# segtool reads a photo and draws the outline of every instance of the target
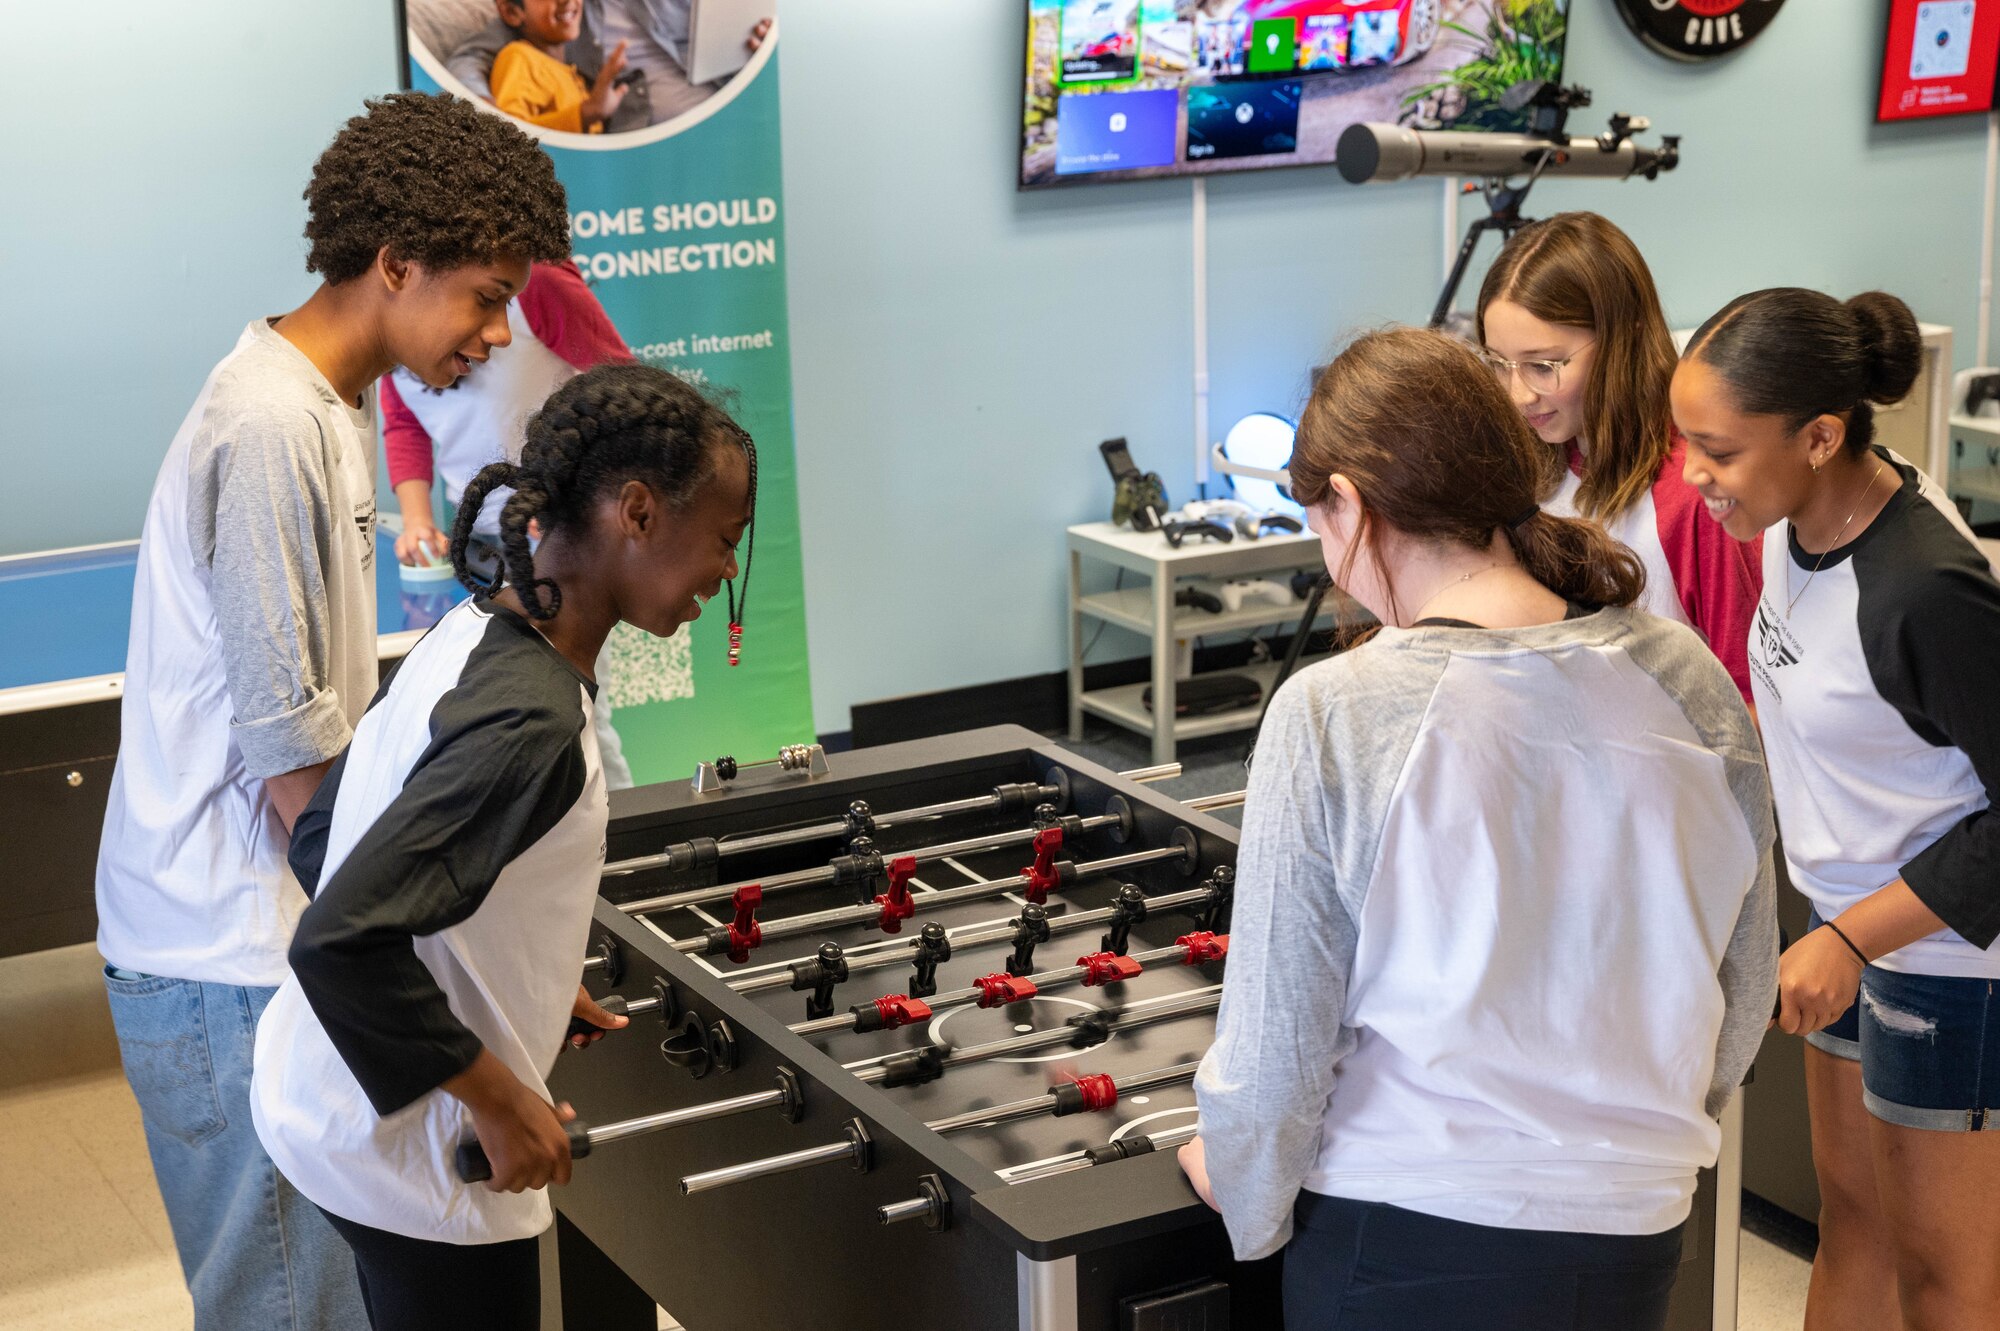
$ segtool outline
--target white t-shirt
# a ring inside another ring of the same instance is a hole
[[[259,319],[215,368],[172,442],[151,496],[140,541],[121,714],[121,738],[97,865],[98,947],[108,962],[128,970],[217,983],[270,987],[283,980],[293,927],[307,901],[284,863],[288,839],[264,779],[325,761],[341,751],[377,686],[373,405],[346,405],[303,353]]]

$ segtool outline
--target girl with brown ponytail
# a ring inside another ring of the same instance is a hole
[[[1467,346],[1436,333],[1401,329],[1362,336],[1321,374],[1302,417],[1289,472],[1336,581],[1383,623],[1371,640],[1300,672],[1275,696],[1258,741],[1244,818],[1230,959],[1216,1038],[1196,1081],[1203,1130],[1181,1161],[1247,1261],[1283,1248],[1287,1328],[1649,1329],[1663,1326],[1697,1171],[1717,1159],[1720,1114],[1753,1058],[1771,1009],[1776,960],[1769,799],[1754,726],[1727,673],[1691,630],[1631,608],[1645,585],[1640,562],[1593,524],[1540,511],[1538,445],[1498,382]]]
[[[1551,513],[1593,519],[1640,557],[1649,577],[1639,607],[1698,629],[1724,664],[1747,701],[1751,694],[1745,646],[1761,583],[1756,547],[1737,544],[1703,513],[1699,497],[1682,476],[1685,445],[1675,433],[1667,396],[1677,357],[1650,271],[1629,237],[1594,212],[1568,212],[1526,226],[1508,241],[1481,286],[1477,328],[1485,359],[1543,445],[1549,481],[1542,500]]]

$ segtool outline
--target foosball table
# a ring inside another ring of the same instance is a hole
[[[1175,768],[1115,774],[1013,726],[826,757],[800,748],[767,765],[705,764],[701,777],[619,794],[584,975],[594,995],[632,1024],[560,1059],[550,1086],[575,1107],[573,1182],[554,1191],[564,1324],[571,1331],[652,1331],[657,1302],[693,1331],[809,1325],[835,1331],[1169,1331],[1280,1326],[1276,1260],[1236,1264],[1222,1226],[1181,1177],[1173,1150],[1197,1131],[1193,1074],[1212,1037],[1227,956],[1237,831],[1206,813],[1242,795],[1179,803],[1145,784]],[[1706,1176],[1676,1302],[1675,1331],[1734,1325],[1713,1317],[1714,1195]],[[457,1162],[465,1178],[481,1178],[484,1158],[470,1145]]]

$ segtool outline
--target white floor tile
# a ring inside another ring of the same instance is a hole
[[[1810,1264],[1789,1252],[1747,1232],[1742,1235],[1739,1274],[1739,1304],[1738,1331],[1798,1331],[1803,1322],[1807,1286],[1810,1276]]]

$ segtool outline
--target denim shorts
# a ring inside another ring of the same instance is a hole
[[[2000,984],[1984,978],[1909,974],[1868,966],[1855,1003],[1831,1025],[1806,1037],[1809,1043],[1831,1056],[1861,1062],[1865,1109],[1880,1121],[1907,1128],[1951,1132],[2000,1130]]]

